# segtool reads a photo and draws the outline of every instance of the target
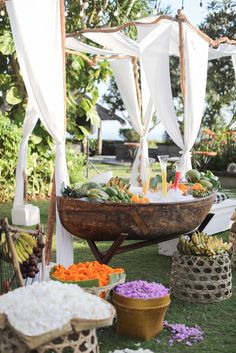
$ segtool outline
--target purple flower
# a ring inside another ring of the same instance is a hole
[[[174,342],[182,342],[186,344],[188,346],[192,346],[193,343],[197,343],[203,340],[203,332],[200,327],[196,326],[192,327],[188,327],[183,324],[170,324],[166,321],[164,321],[164,328],[168,330],[169,331],[171,335],[171,339],[169,341],[169,345],[172,346]]]
[[[169,294],[169,289],[159,283],[143,281],[141,280],[136,280],[119,285],[115,288],[115,292],[120,295],[126,297],[132,298],[145,299],[158,298],[163,297]]]

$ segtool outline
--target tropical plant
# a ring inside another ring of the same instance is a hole
[[[208,128],[202,129],[200,138],[200,142],[196,145],[196,149],[201,151],[205,151],[216,152],[216,156],[210,160],[208,165],[208,169],[215,170],[226,171],[229,164],[236,162],[236,130],[230,129],[224,127],[215,131],[215,132]],[[200,166],[202,165],[202,159],[205,157],[198,156],[197,160]]]
[[[216,131],[219,128],[224,128],[228,119],[236,120],[236,103],[235,101],[236,89],[234,77],[235,73],[233,67],[231,57],[225,57],[209,61],[208,71],[207,92],[206,96],[207,104],[203,121],[203,126],[206,126]],[[214,0],[209,3],[207,16],[200,27],[207,35],[214,39],[226,36],[230,38],[235,38],[236,6],[236,1],[228,0]]]
[[[0,138],[1,149],[0,174],[0,198],[4,200],[13,196],[16,162],[20,140],[22,122],[24,118],[27,99],[27,93],[22,79],[11,33],[9,19],[4,8],[0,14],[0,114],[1,128],[4,133]],[[108,62],[102,61],[94,65],[93,56],[87,55],[68,55],[66,60],[67,78],[67,129],[71,137],[82,140],[84,136],[89,134],[91,125],[98,126],[99,120],[94,108],[99,96],[98,84],[108,78],[111,72]],[[120,24],[128,18],[132,20],[144,14],[147,7],[146,1],[142,0],[108,1],[97,0],[89,1],[67,0],[65,4],[66,10],[66,32],[73,32],[85,27],[94,27],[102,24],[113,25]],[[38,195],[38,193],[47,194],[49,189],[52,176],[52,169],[53,155],[52,140],[39,122],[34,130],[34,135],[31,140],[29,149],[30,153],[28,162],[29,194]],[[68,159],[73,160],[71,168],[72,180],[77,172],[75,165],[81,170],[83,156],[79,162],[73,152]],[[4,123],[8,127],[4,132]]]

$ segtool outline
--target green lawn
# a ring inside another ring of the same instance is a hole
[[[169,322],[184,323],[189,326],[197,324],[205,331],[205,337],[203,342],[189,347],[179,343],[171,347],[168,346],[169,334],[164,331],[158,336],[146,342],[142,342],[117,336],[115,332],[115,327],[98,330],[98,334],[101,353],[107,353],[116,349],[128,348],[137,349],[137,344],[141,343],[140,347],[150,349],[154,352],[167,353],[183,353],[187,352],[192,353],[236,353],[235,317],[236,319],[236,271],[233,272],[234,288],[233,297],[228,300],[215,304],[204,305],[200,304],[186,303],[173,298],[169,309],[167,313],[166,318]],[[142,279],[161,282],[168,287],[171,262],[171,258],[158,255],[158,249],[156,245],[116,256],[111,263],[111,265],[125,268],[128,280],[137,279]],[[93,260],[93,257],[85,242],[81,241],[75,241],[74,245],[75,253],[75,261]],[[41,209],[41,221],[45,225],[47,217],[48,201],[37,202]],[[10,204],[5,204],[1,206],[1,216],[8,216],[10,219]],[[100,247],[105,248],[109,244],[102,242]],[[55,258],[55,247],[53,250],[53,261]],[[227,239],[227,233],[223,235]]]

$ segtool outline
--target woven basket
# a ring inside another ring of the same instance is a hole
[[[163,328],[163,322],[165,314],[169,306],[170,302],[170,294],[160,298],[145,299],[131,298],[125,297],[113,292],[112,300],[117,312],[117,321],[116,330],[118,334],[124,336],[143,340],[147,340],[155,336],[161,332]]]
[[[232,280],[231,265],[229,255],[226,253],[220,254],[213,257],[189,255],[182,255],[177,252],[173,255],[170,279],[170,286],[172,295],[180,299],[193,302],[210,303],[224,300],[230,298],[232,294]]]
[[[231,263],[232,267],[236,267],[236,234],[234,233],[230,233],[229,238],[229,242],[233,243],[232,244],[232,252]]]
[[[65,281],[57,279],[53,277],[54,267],[53,267],[50,272],[49,276],[51,280],[58,281],[62,283],[75,284],[79,285],[83,289],[87,292],[97,295],[106,300],[110,300],[110,295],[112,290],[118,285],[125,283],[126,275],[127,274],[123,273],[119,276],[117,276],[118,280],[111,283],[105,286],[98,287],[98,286],[89,286],[83,285],[82,287],[83,281],[78,282],[72,281]],[[84,281],[84,283],[92,283],[95,281],[93,280],[89,281],[88,279],[88,281]]]
[[[0,352],[3,353],[99,353],[99,348],[95,329],[91,329],[86,331],[80,332],[79,333],[71,332],[46,344],[41,346],[34,350],[30,350],[25,344],[21,342],[15,334],[9,328],[3,329],[5,330],[0,330]]]

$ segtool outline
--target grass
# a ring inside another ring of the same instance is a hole
[[[116,334],[114,325],[113,327],[98,330],[98,338],[100,346],[100,353],[107,353],[112,352],[116,349],[130,348],[135,350],[139,347],[151,350],[156,353],[226,353],[234,353],[236,349],[235,321],[236,315],[236,271],[233,272],[233,295],[230,299],[214,304],[199,304],[189,303],[172,298],[170,307],[166,315],[166,319],[171,323],[183,323],[189,326],[198,325],[203,329],[205,333],[203,342],[189,347],[181,343],[177,343],[170,347],[168,346],[169,335],[165,330],[158,336],[146,342],[142,342],[121,337]],[[160,282],[167,286],[169,285],[169,276],[171,265],[171,258],[159,255],[158,252],[158,247],[156,245],[137,250],[114,257],[111,263],[112,267],[124,267],[127,274],[127,280],[141,279]],[[74,247],[75,261],[85,261],[94,259],[85,241],[75,240]],[[102,172],[112,169],[114,175],[125,177],[130,174],[130,166],[109,166],[96,163],[96,167]],[[46,225],[49,201],[38,201],[34,203],[40,207],[41,211],[41,223]],[[11,203],[1,204],[1,217],[10,217]],[[109,243],[101,242],[100,247],[105,250]],[[52,260],[55,260],[55,242],[52,255]],[[228,239],[228,231],[223,234],[224,239]],[[95,172],[92,171],[90,176]]]
[[[152,350],[153,352],[168,353],[234,353],[236,345],[235,327],[236,309],[236,270],[233,274],[234,285],[232,298],[218,303],[208,305],[188,303],[172,298],[171,304],[165,319],[172,323],[183,323],[190,326],[194,325],[198,325],[203,329],[205,333],[203,342],[196,344],[191,347],[186,346],[180,342],[169,348],[168,344],[169,336],[167,332],[163,331],[160,335],[146,342],[142,342],[118,336],[115,331],[115,326],[98,330],[98,337],[100,345],[100,353],[107,353],[112,352],[116,349],[130,348],[135,350],[139,347]],[[119,255],[112,260],[111,265],[117,267],[124,267],[127,274],[127,280],[142,279],[161,282],[168,287],[171,262],[171,258],[159,255],[157,246],[156,245]],[[85,261],[94,259],[86,243],[87,242],[75,240],[74,245],[75,261]],[[45,225],[47,217],[48,201],[35,202],[41,209],[41,222]],[[11,204],[1,205],[1,216],[6,216],[10,218],[10,214]],[[105,250],[109,243],[101,242],[100,247]],[[55,261],[55,243],[51,259]],[[227,231],[223,238],[227,238]]]

